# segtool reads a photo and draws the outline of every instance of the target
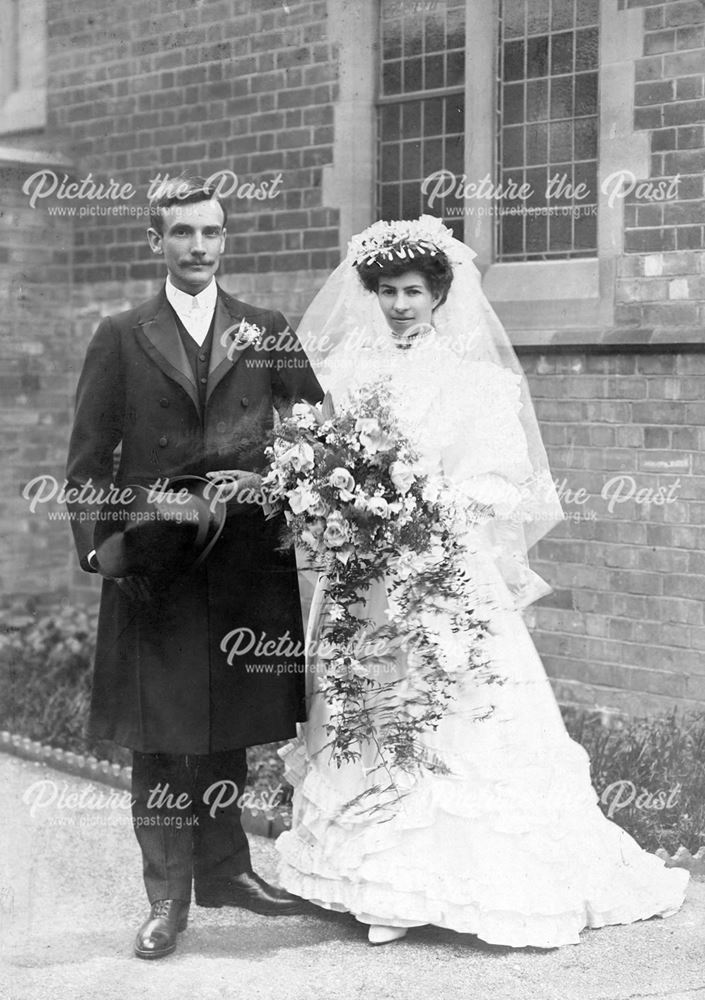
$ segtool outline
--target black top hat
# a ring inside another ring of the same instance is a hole
[[[109,578],[137,575],[166,579],[193,570],[209,556],[223,529],[226,516],[226,503],[219,499],[211,481],[198,476],[182,476],[169,481],[167,486],[146,487],[137,485],[123,487],[118,497],[104,504],[99,513],[94,533],[94,546],[101,573]]]

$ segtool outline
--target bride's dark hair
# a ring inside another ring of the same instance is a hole
[[[412,271],[420,273],[424,277],[432,295],[440,295],[439,306],[446,300],[453,278],[453,270],[448,258],[442,251],[438,250],[435,255],[417,253],[413,258],[398,258],[375,260],[370,263],[362,262],[356,265],[356,270],[362,284],[367,291],[377,293],[381,278],[395,278]]]

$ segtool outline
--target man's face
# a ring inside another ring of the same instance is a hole
[[[150,228],[147,235],[153,252],[163,254],[171,280],[176,287],[189,294],[195,295],[205,288],[218,269],[220,257],[224,250],[225,240],[224,215],[221,207],[216,200],[205,200],[197,202],[172,205],[162,212],[162,234]]]

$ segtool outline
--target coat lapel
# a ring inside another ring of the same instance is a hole
[[[197,389],[192,370],[180,337],[172,311],[163,289],[161,294],[149,304],[136,328],[143,334],[143,345],[152,359],[166,375],[178,383],[191,398],[196,408],[200,412]]]
[[[238,301],[225,296],[220,289],[216,305],[206,397],[207,401],[216,387],[237,362],[248,345],[236,346],[237,333],[245,315]]]

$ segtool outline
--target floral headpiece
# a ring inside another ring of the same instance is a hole
[[[376,263],[382,268],[384,260],[408,259],[427,254],[434,256],[440,251],[446,253],[451,250],[454,237],[451,230],[445,226],[439,218],[428,215],[423,215],[417,220],[378,221],[352,238],[348,246],[348,259],[354,267],[362,263]]]

